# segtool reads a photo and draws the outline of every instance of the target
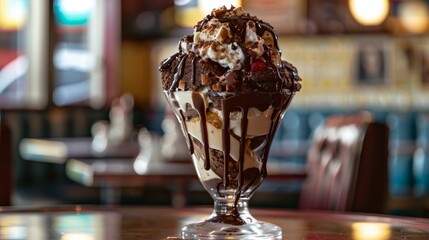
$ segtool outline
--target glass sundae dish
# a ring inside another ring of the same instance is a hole
[[[259,221],[252,217],[248,209],[248,201],[267,175],[267,162],[270,146],[283,116],[296,91],[301,88],[296,68],[286,61],[281,60],[281,52],[278,46],[277,37],[272,26],[247,13],[240,7],[236,8],[232,6],[230,8],[222,7],[215,9],[195,26],[194,33],[181,39],[178,52],[161,63],[160,68],[164,93],[179,121],[187,142],[199,179],[214,201],[214,211],[206,220],[185,226],[182,230],[182,238],[187,239],[272,239],[281,238],[282,230],[273,224]]]

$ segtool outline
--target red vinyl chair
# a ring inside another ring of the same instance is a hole
[[[346,211],[376,213],[382,213],[386,211],[388,192],[388,127],[383,123],[376,123],[369,114],[358,114],[356,115],[334,116],[330,117],[314,132],[312,142],[308,153],[307,166],[308,177],[303,184],[300,200],[300,208],[335,211]]]

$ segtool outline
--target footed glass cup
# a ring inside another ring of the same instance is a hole
[[[179,121],[186,139],[199,180],[214,200],[214,210],[208,218],[202,221],[184,226],[182,230],[182,238],[187,239],[281,239],[282,233],[281,228],[273,224],[259,221],[253,217],[249,211],[248,203],[254,192],[267,175],[266,165],[271,144],[280,122],[293,96],[291,92],[265,93],[252,93],[204,92],[185,91],[169,92],[165,91],[165,95]]]

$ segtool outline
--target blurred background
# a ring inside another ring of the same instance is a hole
[[[283,58],[296,66],[303,80],[302,90],[296,96],[276,136],[270,161],[304,164],[306,159],[306,148],[313,131],[328,115],[366,110],[373,114],[377,120],[388,123],[390,130],[389,183],[389,209],[392,214],[426,214],[429,209],[429,151],[428,146],[429,133],[429,0],[255,0],[216,1],[202,0],[164,0],[160,1],[138,0],[0,0],[0,119],[10,127],[14,192],[13,205],[23,205],[43,203],[56,204],[78,203],[83,204],[99,204],[99,187],[86,187],[67,177],[64,164],[54,164],[43,161],[29,161],[20,149],[23,139],[92,137],[94,123],[112,120],[112,107],[120,96],[132,97],[131,111],[127,112],[132,128],[145,128],[155,135],[162,136],[166,130],[162,125],[166,111],[160,85],[158,66],[161,61],[177,51],[177,41],[185,34],[192,33],[194,24],[214,8],[223,4],[244,7],[246,11],[272,24],[277,30]],[[264,184],[261,194],[255,196],[255,206],[296,208],[299,182]],[[122,188],[121,204],[170,204],[172,192],[169,186],[147,185]],[[211,204],[209,196],[196,184],[190,187],[198,193],[187,204]],[[276,145],[288,148],[288,154],[276,150]],[[283,193],[271,199],[270,192]]]

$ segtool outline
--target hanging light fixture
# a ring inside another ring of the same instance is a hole
[[[389,0],[349,0],[349,8],[353,17],[356,21],[362,25],[367,26],[375,26],[381,24],[387,17],[389,13]]]
[[[423,33],[428,29],[429,25],[429,8],[427,4],[423,1],[413,0],[415,1],[408,1],[401,3],[398,8],[398,18],[403,27],[409,32],[414,33]]]

